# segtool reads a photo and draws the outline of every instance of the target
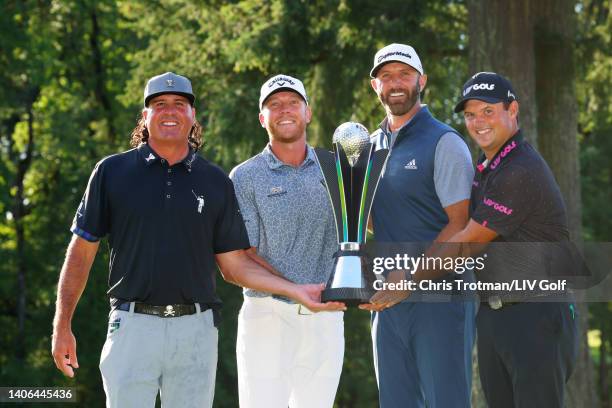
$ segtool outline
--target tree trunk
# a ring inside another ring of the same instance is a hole
[[[26,302],[26,276],[27,272],[26,247],[24,219],[27,214],[27,209],[25,205],[24,183],[26,173],[30,167],[32,158],[34,141],[33,118],[32,105],[30,104],[27,110],[28,132],[28,141],[25,151],[17,157],[17,171],[14,184],[16,188],[12,211],[15,228],[16,237],[17,269],[17,309],[18,331],[16,339],[15,357],[22,361],[25,357],[25,338]]]
[[[117,135],[114,123],[114,116],[111,102],[109,99],[105,83],[106,77],[103,62],[103,56],[99,46],[100,40],[100,28],[94,2],[93,8],[90,13],[90,18],[92,29],[89,39],[89,44],[91,48],[94,79],[94,94],[96,99],[101,105],[103,114],[106,119],[110,141],[114,141]]]
[[[545,0],[537,2],[535,28],[536,80],[538,148],[553,171],[565,200],[571,239],[579,244],[582,240],[581,199],[581,191],[579,167],[577,111],[574,62],[575,19],[574,4],[571,0]],[[580,343],[579,354],[575,369],[568,386],[567,405],[573,407],[594,407],[598,405],[593,374],[593,366],[590,356],[587,342],[588,320],[588,305],[582,302],[577,304],[579,320]]]
[[[577,110],[574,86],[573,53],[575,17],[572,1],[540,0],[536,1],[524,0],[504,1],[498,0],[469,0],[468,4],[469,26],[469,63],[470,75],[480,71],[495,71],[509,78],[513,84],[520,104],[519,124],[528,140],[540,150],[555,175],[565,199],[571,236],[578,242],[581,237],[581,205],[577,137]],[[571,407],[597,407],[591,361],[586,340],[588,317],[587,304],[578,304],[581,339],[580,352],[575,370],[568,386],[567,405]]]
[[[520,125],[529,141],[535,145],[537,141],[536,121],[535,78],[535,60],[533,44],[534,34],[532,19],[532,9],[530,0],[469,0],[467,4],[468,8],[469,54],[469,75],[484,71],[493,71],[505,76],[513,83],[520,105]]]
[[[601,393],[601,408],[610,408],[610,399],[608,387],[609,385],[608,377],[607,354],[608,354],[607,347],[607,333],[602,330],[601,335],[601,342],[599,352],[600,357],[599,366],[599,381]]]

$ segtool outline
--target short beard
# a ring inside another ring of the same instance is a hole
[[[410,111],[415,105],[419,100],[420,92],[421,90],[417,79],[415,87],[409,92],[408,97],[404,102],[392,104],[388,104],[388,99],[381,94],[379,98],[384,106],[387,112],[395,116],[400,116],[404,115]],[[395,90],[390,90],[389,95]]]

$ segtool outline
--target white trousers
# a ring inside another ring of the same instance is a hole
[[[332,408],[339,381],[342,367],[344,350],[344,325],[342,312],[325,312],[313,313],[299,305],[286,303],[269,297],[259,298],[246,296],[238,319],[237,350],[237,360],[240,408]]]

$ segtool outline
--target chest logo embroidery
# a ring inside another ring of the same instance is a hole
[[[197,212],[201,214],[205,203],[204,197],[201,195],[197,195],[192,189],[192,192],[198,204],[197,207]]]
[[[413,159],[407,163],[404,167],[405,169],[410,170],[417,170],[418,168],[416,161],[416,159]]]
[[[147,157],[144,159],[148,162],[155,159],[155,156],[151,153],[149,153],[148,157]]]
[[[267,197],[277,197],[285,194],[288,192],[281,186],[277,186],[275,187],[271,187],[268,194],[267,193]]]

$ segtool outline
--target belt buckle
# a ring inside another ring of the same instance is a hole
[[[489,296],[488,303],[491,309],[496,310],[501,309],[503,305],[503,303],[500,297],[500,296],[495,295],[490,297]]]
[[[314,313],[312,312],[304,306],[300,304],[298,306],[298,315],[311,315]]]
[[[163,313],[163,317],[175,317],[176,310],[175,312],[173,305],[167,305]]]

